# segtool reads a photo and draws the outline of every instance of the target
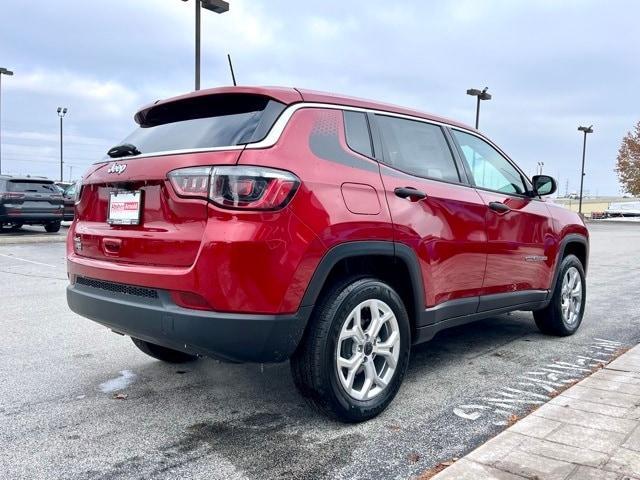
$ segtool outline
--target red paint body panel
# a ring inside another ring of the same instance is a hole
[[[547,290],[551,282],[559,239],[554,231],[553,222],[545,202],[536,199],[526,198],[481,190],[476,190],[487,205],[491,202],[501,202],[512,209],[505,213],[499,213],[487,208],[486,213],[487,245],[487,267],[483,286],[482,295],[525,290]]]
[[[385,200],[377,162],[349,150],[345,138],[341,111],[316,108],[306,108],[295,112],[277,144],[268,150],[244,150],[238,164],[260,165],[290,170],[304,182],[290,204],[290,210],[312,230],[325,250],[345,242],[363,240],[393,240],[393,226]],[[295,271],[292,284],[282,304],[282,310],[289,311],[297,309],[308,284],[321,258],[314,248]],[[371,213],[361,214],[352,212],[347,206],[342,195],[341,187],[344,182],[366,184],[375,191],[366,193],[368,199],[375,207],[364,207]],[[349,161],[353,161],[354,166],[348,166],[336,160]],[[317,143],[315,152],[312,145],[314,137]],[[370,199],[375,194],[378,199]]]
[[[432,306],[446,301],[479,295],[482,289],[487,257],[486,248],[485,215],[486,207],[475,190],[466,186],[453,184],[411,176],[385,166],[382,170],[382,176],[395,227],[395,241],[408,245],[417,253],[423,277],[426,306]],[[427,194],[427,198],[416,202],[396,196],[393,190],[398,187],[412,187]]]

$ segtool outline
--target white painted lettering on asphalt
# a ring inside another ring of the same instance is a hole
[[[598,338],[594,338],[593,342],[587,349],[590,356],[578,355],[574,358],[555,360],[551,363],[546,363],[530,371],[525,372],[517,377],[516,385],[526,388],[503,387],[497,391],[493,391],[468,403],[454,408],[453,413],[462,419],[476,421],[482,418],[488,418],[495,425],[507,425],[523,407],[534,407],[543,404],[569,386],[577,382],[591,372],[603,366],[622,347],[622,343],[616,341]]]

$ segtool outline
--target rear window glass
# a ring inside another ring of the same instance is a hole
[[[202,97],[190,98],[151,108],[138,115],[136,119],[141,126],[121,142],[134,145],[142,154],[175,150],[209,148],[240,145],[260,141],[265,137],[273,124],[285,107],[282,103],[260,95],[236,94],[221,94]]]
[[[47,193],[60,193],[55,184],[51,182],[33,181],[7,181],[7,191],[12,192],[24,192]]]

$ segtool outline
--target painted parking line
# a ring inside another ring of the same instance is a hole
[[[40,262],[26,259],[19,257],[11,255],[8,255],[0,253],[0,256],[11,259],[18,260],[24,262],[42,266],[44,266],[52,268],[58,268],[58,266]]]

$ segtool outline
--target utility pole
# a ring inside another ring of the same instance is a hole
[[[66,114],[68,110],[66,107],[62,108],[63,107],[57,107],[57,113],[59,117],[60,121],[60,181],[63,182],[63,119]]]
[[[195,0],[195,91],[200,90],[201,56],[201,7],[219,14],[229,11],[229,3],[223,0]],[[181,0],[186,2],[187,0]]]
[[[477,98],[476,112],[475,125],[476,131],[479,127],[479,118],[480,104],[481,100],[489,100],[492,98],[492,94],[487,93],[488,87],[485,87],[482,91],[477,89],[468,89],[466,93],[471,96],[476,96]]]
[[[1,92],[1,83],[2,75],[13,76],[14,73],[6,68],[2,67],[0,67],[0,175],[2,172],[2,165],[1,144]]]
[[[579,212],[580,215],[582,213],[583,191],[583,182],[585,174],[584,170],[585,166],[586,139],[588,133],[593,133],[593,125],[587,127],[579,126],[578,130],[584,133],[583,145],[582,160],[582,165],[580,183]]]

